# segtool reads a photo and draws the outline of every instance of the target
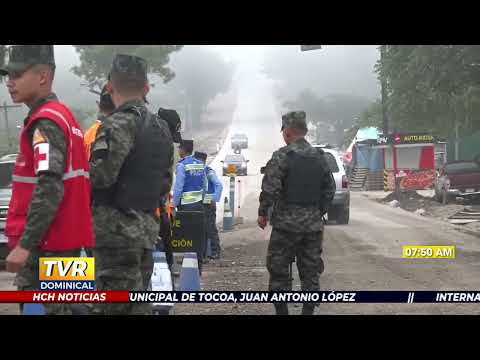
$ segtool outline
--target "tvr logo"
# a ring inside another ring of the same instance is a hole
[[[92,258],[40,258],[39,267],[39,281],[95,281],[94,259]]]

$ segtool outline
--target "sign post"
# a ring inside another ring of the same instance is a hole
[[[224,218],[223,227],[224,231],[228,231],[232,230],[235,223],[234,218],[235,206],[234,208],[235,200],[235,179],[237,168],[235,165],[231,164],[227,168],[226,174],[230,179],[230,195],[228,200],[225,196],[225,200],[224,207],[229,207],[229,209],[224,208]]]

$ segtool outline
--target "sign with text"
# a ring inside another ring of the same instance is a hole
[[[172,232],[171,248],[174,253],[196,252],[199,259],[203,258],[202,250],[204,246],[205,238],[205,232],[204,213],[200,211],[178,211],[176,214],[173,225]]]

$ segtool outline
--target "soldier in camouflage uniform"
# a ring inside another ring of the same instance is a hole
[[[31,125],[27,134],[32,149],[36,149],[40,144],[48,144],[46,157],[47,161],[43,163],[41,171],[37,172],[36,183],[27,216],[25,228],[19,239],[14,239],[18,244],[7,258],[7,270],[17,273],[15,283],[19,290],[39,290],[39,257],[76,257],[80,255],[80,248],[67,251],[54,252],[41,250],[41,245],[53,224],[59,221],[57,212],[64,199],[64,183],[62,179],[64,175],[66,165],[67,149],[66,141],[63,131],[53,120],[46,118],[40,118]],[[19,45],[11,48],[10,63],[4,68],[0,70],[0,75],[8,75],[7,87],[14,102],[26,104],[29,108],[29,113],[23,125],[28,126],[32,115],[49,102],[59,102],[52,90],[55,67],[53,45]],[[72,314],[71,306],[67,304],[45,304],[46,315]],[[85,217],[91,218],[90,210],[87,205]],[[20,154],[17,164],[25,161]],[[82,212],[82,205],[77,209]],[[7,219],[7,233],[9,228]]]
[[[270,220],[273,227],[267,255],[267,266],[270,276],[269,291],[291,291],[292,286],[289,268],[296,256],[302,291],[319,291],[319,276],[323,271],[323,262],[321,258],[323,233],[323,217],[333,199],[335,191],[335,181],[321,150],[313,147],[304,139],[307,132],[306,115],[304,111],[286,113],[282,118],[282,130],[284,139],[287,145],[274,152],[271,159],[265,167],[260,198],[258,225],[263,229],[267,226],[269,209],[273,206],[273,212]],[[275,304],[276,313],[282,315],[288,315],[288,304]],[[307,315],[314,313],[315,304],[304,304],[302,314]]]
[[[116,107],[115,111],[103,121],[92,148],[91,171],[90,175],[93,189],[93,214],[96,237],[96,248],[94,252],[96,261],[96,283],[98,290],[144,290],[148,288],[153,270],[153,258],[152,254],[160,227],[154,215],[160,199],[165,193],[173,163],[174,148],[170,132],[165,121],[150,113],[145,104],[144,99],[149,90],[147,75],[147,64],[142,58],[118,54],[113,63],[107,88]],[[99,304],[93,313],[110,314],[151,314],[152,308],[150,304]]]

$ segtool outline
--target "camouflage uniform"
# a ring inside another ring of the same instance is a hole
[[[76,257],[80,255],[80,250],[64,252],[44,252],[39,249],[40,242],[54,219],[58,208],[63,198],[63,184],[62,177],[64,173],[66,148],[63,131],[51,120],[46,119],[37,121],[28,134],[33,143],[33,134],[38,129],[49,143],[50,147],[49,154],[49,172],[38,173],[38,181],[32,199],[25,229],[19,244],[25,249],[30,250],[30,254],[25,265],[17,274],[15,282],[19,290],[32,290],[39,289],[39,257]],[[67,304],[45,304],[46,314],[66,315],[71,314],[71,306]],[[47,101],[58,101],[54,93],[35,103],[31,108],[27,118],[39,107]]]
[[[96,248],[94,252],[96,261],[96,285],[98,290],[144,290],[148,288],[153,270],[153,252],[159,231],[159,225],[152,210],[152,213],[130,209],[119,209],[113,206],[103,205],[96,205],[94,199],[93,215],[96,238]],[[149,112],[143,101],[136,100],[126,102],[115,110],[109,117],[105,118],[97,134],[96,140],[92,148],[91,172],[90,177],[93,190],[110,188],[117,183],[118,177],[127,157],[136,144],[138,117]],[[113,314],[151,314],[152,308],[150,304],[130,304],[98,304],[95,308],[94,313]],[[131,71],[124,65],[114,61],[113,67],[118,71]],[[173,166],[173,144],[171,149],[159,149],[157,151],[171,154],[171,162]],[[162,120],[161,123],[168,137],[168,126]],[[138,68],[138,64],[131,63],[132,68]],[[131,110],[135,107],[139,112]]]
[[[68,257],[80,255],[80,250],[64,252],[47,252],[40,250],[40,243],[54,220],[58,209],[63,199],[64,189],[62,178],[65,170],[66,146],[63,131],[52,121],[48,119],[39,119],[30,129],[28,135],[33,148],[34,134],[40,136],[49,143],[49,169],[38,173],[38,181],[35,187],[29,209],[25,229],[19,241],[20,246],[30,252],[25,264],[17,274],[14,283],[21,290],[39,290],[39,257]],[[22,45],[11,47],[10,62],[0,70],[0,75],[7,75],[13,72],[22,72],[32,65],[45,64],[55,65],[53,45]],[[67,304],[44,304],[47,315],[71,314],[71,306]],[[44,103],[58,100],[55,94],[52,93],[30,105],[30,110],[24,124],[26,125],[31,115]]]
[[[262,184],[262,190],[260,197],[259,216],[268,216],[269,210],[273,206],[271,222],[273,228],[267,254],[267,267],[270,274],[269,291],[288,291],[292,289],[292,285],[289,270],[290,265],[296,258],[301,282],[302,291],[319,291],[319,275],[323,270],[323,262],[321,258],[323,233],[323,216],[332,200],[335,192],[335,183],[333,177],[323,156],[323,151],[312,147],[304,138],[300,139],[274,152],[271,159],[267,164]],[[319,205],[302,205],[286,202],[286,182],[289,169],[287,155],[290,151],[312,157],[316,157],[325,170],[323,178],[318,179],[318,185],[322,192],[322,200]],[[307,129],[303,111],[286,114],[283,122],[284,126],[296,126]]]

